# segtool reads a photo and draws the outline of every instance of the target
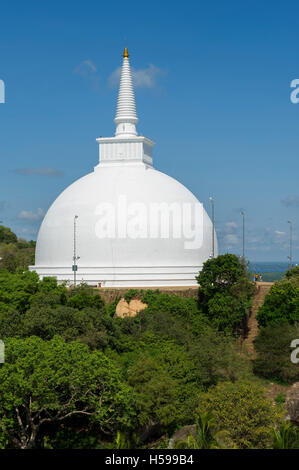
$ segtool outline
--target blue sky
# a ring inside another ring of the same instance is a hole
[[[210,212],[209,195],[215,198],[216,224],[221,252],[241,253],[241,208],[246,212],[246,256],[252,260],[286,260],[288,253],[288,219],[294,223],[294,258],[299,259],[299,104],[292,104],[290,82],[299,77],[299,4],[295,1],[192,1],[180,2],[166,1],[136,2],[54,1],[49,2],[12,1],[1,6],[0,31],[0,77],[6,85],[6,103],[0,105],[0,153],[1,159],[0,220],[26,239],[35,238],[44,213],[62,190],[73,181],[91,171],[98,161],[97,137],[114,135],[114,117],[117,93],[113,78],[116,69],[120,66],[123,46],[127,44],[136,76],[136,100],[139,119],[138,131],[157,142],[154,152],[155,167],[178,179],[194,193]]]

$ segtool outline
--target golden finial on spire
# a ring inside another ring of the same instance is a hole
[[[124,58],[129,58],[129,55],[127,47],[125,47],[123,55]]]

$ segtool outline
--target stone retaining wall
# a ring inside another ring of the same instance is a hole
[[[170,288],[168,287],[156,289],[156,288],[149,289],[149,288],[140,289],[128,288],[95,288],[94,291],[95,294],[100,294],[103,299],[105,303],[109,303],[113,302],[118,299],[122,298],[127,292],[133,289],[136,290],[158,290],[164,293],[171,295],[175,294],[184,298],[197,298],[198,294],[198,287],[196,286],[194,287],[176,287]]]

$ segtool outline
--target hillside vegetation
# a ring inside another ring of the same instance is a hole
[[[253,297],[253,285],[248,280],[246,264],[234,255],[227,254],[206,262],[199,276],[199,299],[184,298],[154,290],[141,291],[133,290],[126,294],[126,299],[139,298],[148,306],[135,317],[119,318],[115,316],[117,301],[106,305],[98,292],[83,284],[70,288],[58,284],[54,278],[44,278],[41,282],[36,273],[24,269],[21,262],[14,267],[3,264],[0,273],[0,337],[5,342],[5,363],[0,365],[0,448],[133,448],[150,446],[153,441],[160,439],[160,447],[167,447],[169,437],[181,426],[215,421],[209,428],[211,439],[195,439],[192,445],[239,448],[269,448],[273,446],[273,432],[282,425],[282,408],[278,403],[274,408],[266,397],[260,380],[253,374],[252,363],[240,345],[240,335],[244,333]],[[12,245],[16,251],[22,250],[9,231],[4,231],[6,238],[1,240],[5,247]],[[255,363],[256,374],[271,377],[272,372]],[[268,345],[267,340],[262,339],[267,327],[263,327],[256,344]],[[225,433],[225,440],[213,438],[220,431]],[[292,272],[285,282],[295,284]],[[295,329],[295,322],[282,322]],[[208,409],[212,417],[204,414]]]

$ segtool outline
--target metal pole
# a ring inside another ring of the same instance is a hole
[[[73,242],[73,246],[74,250],[73,253],[73,265],[72,269],[73,269],[74,282],[74,286],[76,286],[76,277],[77,265],[76,263],[79,258],[77,255],[76,250],[76,222],[78,218],[78,217],[76,214],[74,217],[74,223]]]
[[[215,256],[215,235],[214,237],[215,231],[215,218],[214,205],[214,201],[212,197],[208,198],[210,199],[212,207],[212,258],[216,257]]]
[[[242,243],[243,247],[242,249],[243,255],[242,255],[245,260],[245,213],[242,211],[240,212],[243,218],[243,238],[242,236],[243,240]]]
[[[292,222],[290,221],[287,222],[290,224],[290,255],[288,257],[290,262],[289,264],[289,268],[292,269],[292,251],[293,235],[293,231]]]

